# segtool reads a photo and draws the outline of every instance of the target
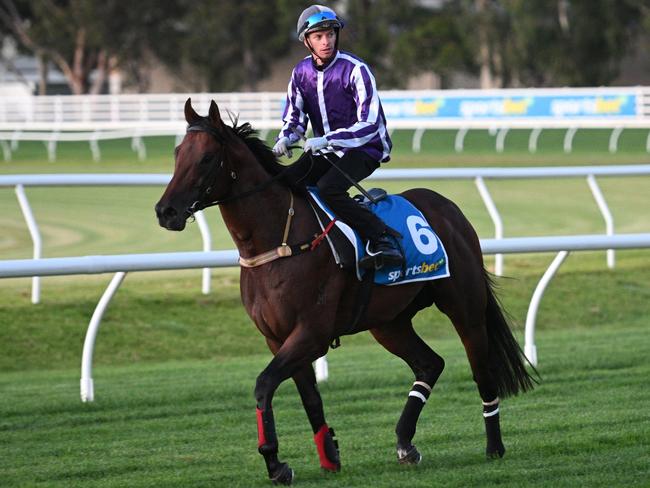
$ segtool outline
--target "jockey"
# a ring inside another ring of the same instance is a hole
[[[288,86],[287,102],[283,117],[284,124],[272,149],[276,156],[292,156],[290,146],[303,137],[311,120],[314,137],[307,139],[304,145],[304,152],[288,171],[290,179],[305,185],[317,185],[321,197],[339,218],[355,229],[366,244],[368,254],[359,263],[364,268],[401,265],[404,259],[399,245],[387,226],[369,210],[356,202],[347,193],[352,183],[326,160],[331,160],[356,182],[370,175],[381,163],[389,161],[392,144],[387,131],[385,118],[372,72],[364,62],[351,54],[338,50],[339,34],[345,24],[331,8],[313,4],[301,13],[297,26],[298,37],[310,52],[293,70]]]

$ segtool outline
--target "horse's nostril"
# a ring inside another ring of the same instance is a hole
[[[171,206],[164,206],[158,203],[155,207],[156,216],[160,219],[171,219],[177,217],[177,211]]]
[[[177,215],[177,211],[172,207],[167,207],[163,210],[162,214],[164,217],[169,219],[171,218],[175,218]]]

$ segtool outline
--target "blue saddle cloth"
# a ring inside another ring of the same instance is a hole
[[[447,254],[442,243],[419,210],[409,200],[397,195],[388,195],[375,203],[363,203],[374,213],[389,226],[403,236],[398,240],[406,259],[405,266],[385,267],[375,272],[374,283],[384,285],[394,285],[426,280],[445,278],[450,276]],[[358,265],[359,260],[367,254],[364,244],[357,233],[349,226],[343,222],[337,220],[335,224],[347,238],[354,248],[355,252],[357,277],[361,279],[365,270],[360,269]],[[331,220],[335,215],[319,196],[316,188],[310,187],[309,191],[314,200],[328,216]]]

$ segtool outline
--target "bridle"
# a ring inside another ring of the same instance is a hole
[[[217,132],[215,128],[203,121],[189,126],[186,132],[205,132],[214,137],[221,146],[220,152],[215,158],[219,162],[213,166],[217,169],[206,179],[207,185],[201,189],[199,198],[187,210],[192,218],[197,211],[210,207],[234,201],[260,192],[282,177],[288,168],[273,176],[249,190],[217,200],[213,200],[207,203],[202,203],[201,199],[206,197],[210,192],[218,175],[226,166],[226,142],[221,134]],[[256,267],[278,259],[315,250],[334,226],[336,219],[332,219],[328,225],[324,228],[322,233],[315,235],[312,239],[293,245],[287,243],[292,220],[295,214],[293,192],[289,190],[290,201],[281,245],[268,251],[249,258],[240,257],[239,262],[241,266],[249,268]],[[230,176],[233,181],[237,179],[237,173],[230,167]]]
[[[195,212],[211,207],[234,201],[257,193],[265,189],[284,175],[285,170],[273,176],[267,180],[257,185],[251,189],[241,193],[229,195],[223,198],[210,201],[204,203],[203,200],[207,198],[210,193],[222,170],[230,169],[230,179],[233,181],[237,180],[237,174],[233,168],[228,164],[228,168],[226,169],[226,142],[221,134],[212,126],[204,122],[201,122],[188,126],[187,132],[205,132],[212,136],[221,146],[220,152],[215,156],[216,162],[211,167],[210,171],[205,179],[207,184],[203,185],[200,190],[198,199],[191,204],[187,210],[192,218]]]

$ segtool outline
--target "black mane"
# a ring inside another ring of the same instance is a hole
[[[258,131],[252,128],[250,123],[237,124],[238,120],[231,115],[232,126],[230,129],[234,135],[238,137],[248,148],[253,154],[255,158],[272,178],[285,172],[291,165],[284,165],[280,163],[266,142],[259,138]],[[221,144],[226,144],[226,142],[221,134],[220,135],[208,117],[202,117],[188,127],[188,131],[193,129],[203,131],[212,135]],[[277,178],[278,183],[288,186],[298,194],[305,195],[306,191],[304,184],[297,183],[287,176],[282,175]]]
[[[252,128],[251,123],[244,123],[237,126],[237,120],[234,120],[232,129],[234,134],[244,142],[267,172],[273,176],[277,175],[287,168],[278,162],[277,158],[269,147],[266,142],[260,139],[258,131]]]
[[[287,170],[290,166],[282,165],[269,147],[266,142],[260,139],[257,130],[253,129],[249,122],[237,126],[237,119],[234,119],[232,129],[234,134],[243,141],[262,166],[271,176],[275,176]],[[287,177],[280,177],[278,182],[289,187],[300,195],[306,195],[306,190],[304,185],[296,182]]]

